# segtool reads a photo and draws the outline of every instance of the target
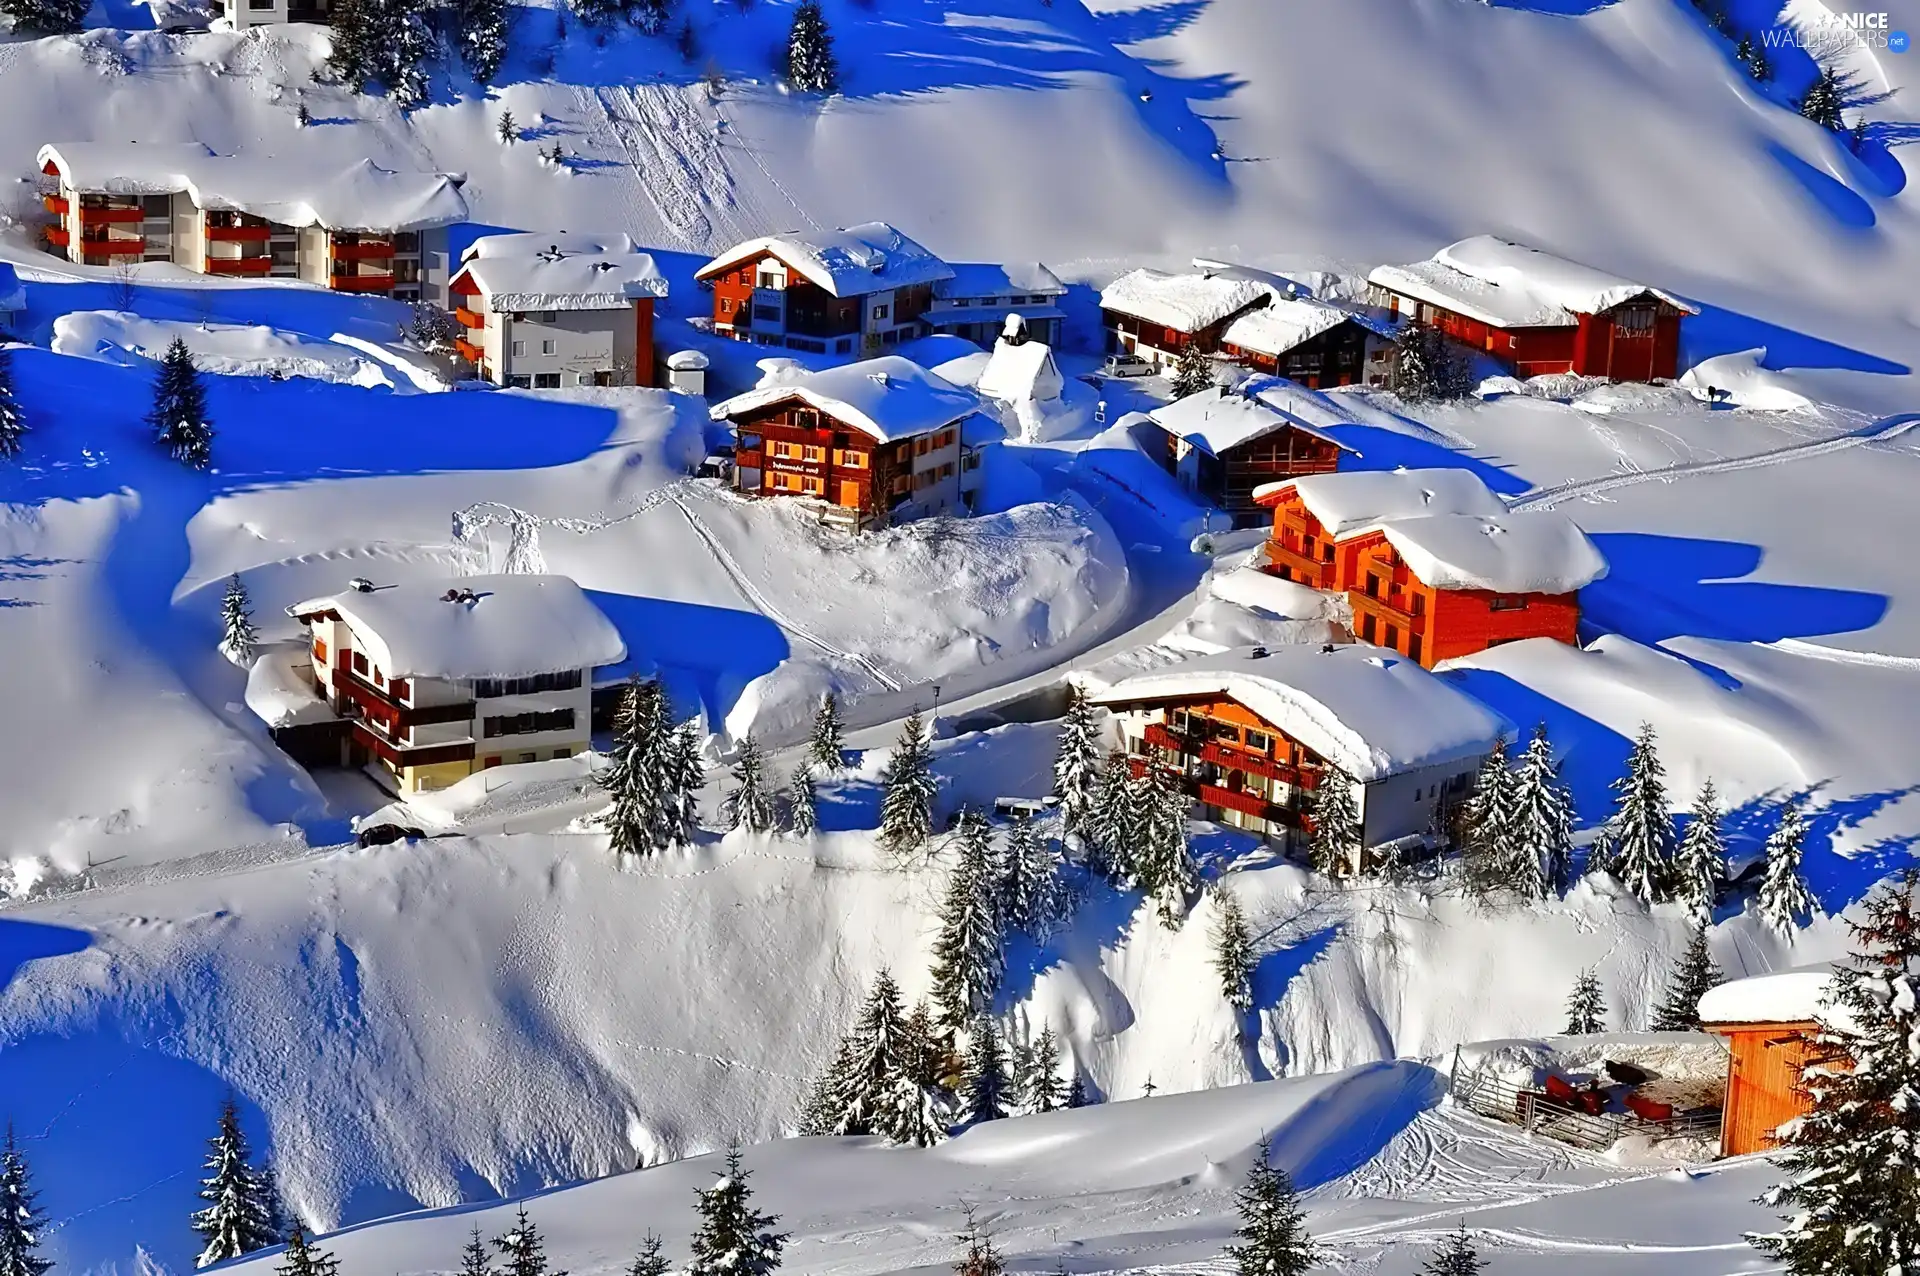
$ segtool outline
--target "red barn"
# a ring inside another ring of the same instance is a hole
[[[1820,1016],[1834,1013],[1824,1002],[1831,988],[1832,966],[1819,964],[1733,980],[1713,988],[1702,997],[1699,1008],[1704,1030],[1722,1037],[1730,1053],[1722,1120],[1721,1155],[1734,1156],[1769,1150],[1779,1145],[1778,1127],[1810,1111],[1811,1099],[1802,1082],[1802,1069],[1831,1049],[1816,1042]]]
[[[1428,324],[1459,343],[1488,354],[1523,377],[1568,372],[1625,381],[1669,379],[1678,374],[1681,321],[1698,309],[1660,290],[1494,236],[1478,236],[1450,245],[1425,262],[1376,268],[1369,277],[1372,301],[1399,316]]]

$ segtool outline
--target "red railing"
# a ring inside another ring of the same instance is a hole
[[[455,318],[460,325],[468,329],[477,330],[484,328],[485,324],[485,317],[464,307],[457,307],[454,312]]]
[[[454,343],[456,350],[462,358],[477,365],[482,362],[482,352],[479,347],[463,338],[456,338]]]
[[[336,291],[358,293],[391,291],[396,281],[391,273],[367,274],[350,274],[336,273],[331,276],[331,288]]]
[[[144,220],[144,212],[140,207],[98,206],[91,206],[83,204],[78,212],[82,225],[105,223],[136,223]]]
[[[206,239],[211,242],[265,242],[271,237],[272,229],[269,225],[217,225],[210,223],[205,228]]]
[[[355,243],[343,243],[335,242],[330,245],[330,254],[335,260],[346,261],[359,261],[390,258],[395,255],[393,245],[385,241],[370,241]]]
[[[66,228],[49,226],[44,229],[44,233],[47,243],[51,246],[64,249],[69,245],[71,238],[70,233]]]
[[[1313,774],[1266,756],[1232,748],[1210,741],[1200,751],[1200,759],[1228,769],[1237,770],[1305,788],[1311,787],[1314,782]]]
[[[63,217],[69,212],[70,204],[66,197],[56,194],[48,194],[43,196],[43,203],[46,210],[50,213]]]
[[[1198,784],[1196,795],[1202,803],[1224,809],[1233,810],[1262,819],[1285,819],[1291,814],[1256,794],[1231,790],[1210,784]]]
[[[207,257],[205,265],[206,274],[217,275],[264,276],[271,272],[272,260],[269,255],[243,257]]]

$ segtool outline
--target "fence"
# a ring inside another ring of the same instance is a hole
[[[1656,1140],[1717,1137],[1722,1117],[1719,1109],[1698,1109],[1682,1112],[1663,1120],[1648,1120],[1632,1113],[1590,1112],[1578,1105],[1551,1097],[1543,1091],[1515,1084],[1501,1077],[1478,1069],[1461,1073],[1457,1057],[1449,1080],[1449,1095],[1457,1105],[1482,1116],[1525,1127],[1528,1132],[1590,1150],[1602,1151],[1631,1135],[1649,1135]]]

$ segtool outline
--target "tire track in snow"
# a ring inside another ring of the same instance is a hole
[[[638,184],[670,231],[680,240],[679,248],[702,250],[714,239],[715,229],[707,210],[733,210],[737,205],[734,183],[714,131],[683,90],[669,85],[602,86],[594,90],[596,99],[637,178]]]

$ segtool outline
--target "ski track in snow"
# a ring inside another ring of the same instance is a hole
[[[664,84],[598,87],[592,95],[629,160],[639,185],[682,248],[699,251],[713,242],[717,231],[710,214],[740,212],[735,184],[713,126],[703,117],[685,89]],[[738,234],[735,222],[744,218],[726,217],[728,224],[720,229],[730,238]]]

